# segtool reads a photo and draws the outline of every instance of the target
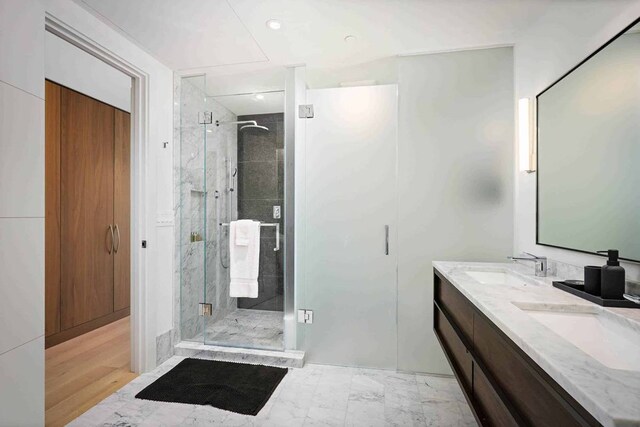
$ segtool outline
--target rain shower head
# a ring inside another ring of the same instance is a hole
[[[250,124],[248,125],[242,126],[240,129],[240,131],[251,128],[265,130],[265,131],[269,131],[269,129],[267,127],[255,124]]]
[[[264,126],[258,125],[256,121],[230,121],[222,122],[218,120],[217,119],[215,123],[217,127],[218,126],[225,124],[246,124],[240,128],[240,131],[247,129],[253,128],[268,131],[270,130],[268,128]]]

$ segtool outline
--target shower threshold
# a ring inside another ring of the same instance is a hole
[[[234,347],[210,345],[198,342],[182,341],[175,346],[175,355],[187,357],[192,357],[204,359],[266,365],[290,368],[302,368],[304,365],[305,352],[294,350],[268,350]]]
[[[284,367],[302,367],[304,363],[304,352],[284,350],[283,332],[284,320],[282,311],[275,311],[248,309],[235,309],[217,320],[208,322],[205,330],[204,339],[202,332],[189,341],[183,341],[175,346],[175,355],[212,359],[217,360],[270,365]]]

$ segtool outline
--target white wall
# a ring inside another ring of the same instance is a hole
[[[70,0],[0,0],[0,415],[0,425],[42,425],[44,421],[44,141],[45,11],[94,40],[98,44],[144,71],[149,77],[149,153],[142,171],[146,175],[151,188],[143,204],[150,225],[145,233],[149,242],[147,273],[151,295],[171,295],[172,275],[162,275],[158,265],[172,265],[173,238],[158,240],[157,219],[173,209],[172,189],[171,149],[161,149],[163,140],[172,143],[172,72],[128,40]],[[158,335],[171,328],[172,308],[170,297],[151,307],[151,325]],[[155,354],[151,354],[148,368],[155,364]],[[166,288],[170,291],[162,293],[156,290]]]
[[[513,54],[511,48],[496,48],[407,57],[401,58],[398,72],[400,92],[398,159],[398,364],[399,370],[438,373],[451,373],[433,330],[433,260],[501,261],[511,254],[513,239],[513,89]]]
[[[0,425],[42,425],[44,421],[44,9],[38,1],[0,0]]]
[[[131,112],[131,78],[125,74],[53,34],[45,32],[45,78],[128,112]]]
[[[597,49],[629,24],[640,15],[640,1],[621,0],[613,2],[550,2],[545,13],[516,40],[515,57],[515,81],[516,99],[527,97],[532,98]],[[515,200],[514,245],[515,251],[526,251],[551,258],[563,262],[580,266],[589,264],[604,265],[604,258],[560,249],[536,245],[536,174],[516,173]],[[640,268],[638,264],[622,263],[627,272],[627,277],[636,280],[640,279]]]

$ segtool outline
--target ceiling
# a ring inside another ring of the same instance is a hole
[[[75,0],[125,35],[169,67],[181,74],[207,73],[225,75],[240,72],[246,73],[289,65],[305,64],[309,67],[333,67],[361,63],[394,55],[418,53],[510,44],[514,42],[518,30],[524,28],[542,12],[548,0],[260,0]],[[282,22],[282,28],[276,32],[267,28],[265,21],[276,18]],[[351,44],[343,40],[348,34],[358,37]]]
[[[248,62],[267,61],[266,57],[251,35],[225,0],[75,0],[80,4],[123,33],[173,70],[189,69],[199,67]]]

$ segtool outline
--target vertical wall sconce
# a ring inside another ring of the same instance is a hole
[[[519,171],[524,172],[531,173],[536,171],[536,159],[535,144],[533,130],[533,112],[532,103],[530,98],[521,98],[518,103],[518,143]]]

